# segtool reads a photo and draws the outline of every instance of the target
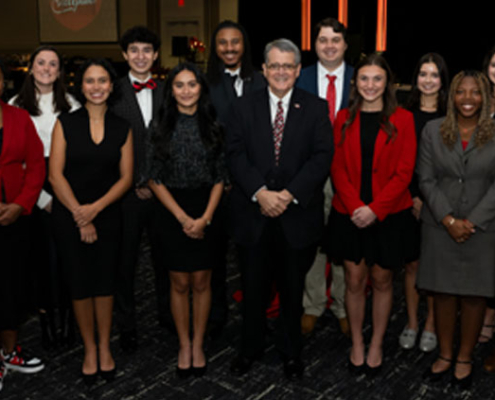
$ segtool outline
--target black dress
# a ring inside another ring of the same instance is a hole
[[[55,198],[53,208],[53,217],[58,255],[73,299],[113,295],[120,240],[120,205],[117,201],[105,208],[93,221],[97,234],[97,241],[91,245],[81,242],[79,227],[77,228],[70,211]],[[87,109],[83,107],[76,111],[59,117],[66,142],[66,154],[64,174],[76,198],[81,205],[92,203],[103,196],[120,178],[120,169],[121,149],[127,139],[130,124],[108,111],[105,113],[104,137],[101,143],[97,144],[92,140],[89,124],[89,117]]]
[[[410,209],[405,210],[389,215],[382,221],[376,221],[367,228],[358,228],[351,220],[350,216],[332,209],[329,217],[325,239],[325,246],[329,257],[338,263],[342,263],[344,259],[359,264],[363,258],[368,266],[376,264],[385,269],[395,269],[403,265],[407,256],[411,253],[412,236],[414,219]],[[375,143],[380,128],[379,119],[379,112],[366,112],[360,111],[361,163],[362,167],[360,197],[365,204],[371,203],[373,199],[372,190],[372,167]]]
[[[197,114],[191,115],[179,114],[175,129],[172,134],[168,148],[167,155],[161,155],[161,151],[151,147],[148,155],[152,158],[150,176],[155,182],[164,184],[180,207],[193,219],[201,217],[206,209],[212,188],[217,183],[224,181],[227,175],[223,149],[209,149],[202,141],[199,128]],[[166,266],[169,270],[181,272],[191,272],[213,268],[215,264],[215,251],[219,234],[218,218],[214,217],[210,225],[205,228],[205,234],[203,239],[192,239],[183,232],[182,226],[164,205],[158,213],[162,228],[159,233],[161,242],[167,244],[162,256]],[[157,132],[155,127],[155,136]]]

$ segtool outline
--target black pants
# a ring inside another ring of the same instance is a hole
[[[25,292],[26,284],[32,277],[29,276],[27,267],[28,243],[29,236],[28,232],[29,226],[28,218],[20,216],[15,223],[5,226],[0,226],[0,279],[1,283],[0,296],[0,330],[17,330],[21,322],[25,319],[28,306],[28,299]]]
[[[247,357],[253,357],[262,353],[264,348],[264,334],[267,300],[271,289],[272,277],[274,277],[280,297],[280,312],[277,333],[277,347],[286,358],[299,358],[302,348],[302,339],[300,321],[303,310],[302,305],[302,298],[305,279],[306,274],[314,260],[316,252],[316,244],[302,249],[293,248],[286,240],[278,219],[272,219],[266,226],[259,242],[253,246],[239,246],[239,255],[241,267],[243,294],[243,326],[241,346],[241,354]]]
[[[116,314],[117,323],[121,331],[131,331],[136,329],[134,283],[142,233],[146,228],[151,247],[151,253],[155,275],[155,282],[157,306],[159,319],[171,319],[169,287],[169,277],[163,261],[162,252],[166,250],[167,243],[159,243],[156,231],[159,227],[155,215],[157,207],[162,207],[155,198],[144,200],[139,199],[133,189],[124,196],[122,203],[122,234],[121,253],[117,277],[117,289],[115,298]]]

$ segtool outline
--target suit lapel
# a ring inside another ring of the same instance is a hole
[[[344,72],[343,93],[341,103],[339,107],[339,111],[340,110],[347,107],[349,99],[349,96],[353,71],[352,67],[345,63],[344,66]]]
[[[253,125],[260,128],[258,132],[258,141],[261,145],[257,148],[266,153],[264,158],[266,158],[271,164],[275,163],[274,149],[273,134],[273,129],[271,121],[270,105],[268,93],[268,90],[263,90],[258,102],[256,100],[254,116],[258,122]]]
[[[134,89],[128,77],[126,77],[126,83],[123,87],[123,96],[127,99],[129,106],[130,106],[128,110],[129,114],[129,118],[135,121],[139,121],[142,129],[146,129],[142,113],[138,102],[135,93]]]
[[[286,121],[285,122],[283,135],[281,148],[280,159],[282,163],[284,160],[284,148],[286,153],[294,137],[297,136],[297,130],[301,125],[303,115],[304,111],[304,104],[301,100],[300,91],[294,88],[289,104]]]

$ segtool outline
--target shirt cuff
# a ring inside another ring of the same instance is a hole
[[[43,209],[49,204],[53,197],[44,190],[42,190],[39,197],[37,202],[37,206],[41,209]]]
[[[257,197],[256,197],[258,193],[262,190],[263,190],[267,189],[266,185],[264,185],[258,189],[253,195],[251,199],[253,202],[257,202]]]

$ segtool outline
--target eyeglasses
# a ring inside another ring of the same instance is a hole
[[[270,71],[278,71],[282,69],[284,71],[290,71],[294,70],[297,66],[298,65],[285,63],[283,64],[275,63],[273,64],[268,64],[267,67]]]

